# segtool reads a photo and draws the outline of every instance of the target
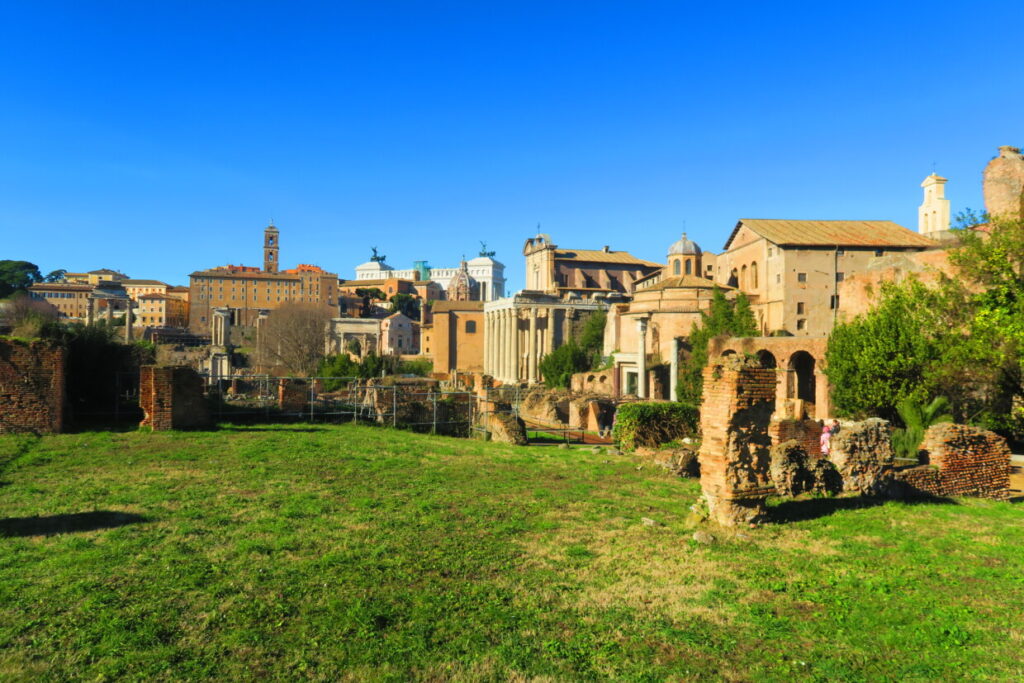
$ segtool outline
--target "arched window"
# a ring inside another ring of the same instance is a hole
[[[685,269],[686,275],[692,275],[692,268],[693,264],[692,260],[688,259],[686,262],[686,266]]]
[[[751,287],[755,289],[758,287],[758,271],[756,262],[751,264]]]
[[[679,275],[680,273],[680,263],[678,259],[673,260],[673,274],[675,275]]]
[[[739,285],[741,289],[745,289],[747,285],[748,280],[747,279],[747,266],[743,265],[741,269],[741,273],[740,278]]]

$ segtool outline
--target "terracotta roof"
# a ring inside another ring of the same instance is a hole
[[[140,279],[126,279],[124,280],[120,280],[119,283],[124,286],[139,285],[157,285],[168,286],[168,284],[161,281],[154,280]]]
[[[285,280],[297,282],[301,280],[300,276],[291,274],[269,273],[256,271],[252,272],[248,271],[235,271],[216,269],[210,269],[203,271],[196,271],[190,274],[190,277],[225,278],[226,279],[250,279],[255,278],[259,279],[280,280]]]
[[[50,290],[73,291],[91,291],[94,287],[89,284],[68,283],[62,282],[56,282],[54,283],[34,283],[29,286],[29,290]]]
[[[708,279],[692,275],[683,275],[665,278],[665,279],[650,287],[637,291],[636,294],[641,294],[645,292],[663,290],[673,288],[686,288],[709,289],[718,288],[724,290],[732,290],[736,288],[726,285],[720,284]]]
[[[140,296],[139,299],[152,300],[179,300],[174,297],[159,293],[148,293]]]
[[[483,311],[484,302],[480,301],[458,301],[438,300],[431,303],[431,309],[433,312],[456,311]]]
[[[740,219],[724,246],[727,250],[741,227],[745,226],[770,241],[781,246],[912,247],[925,248],[937,246],[936,242],[891,221],[825,220],[745,219]]]
[[[611,263],[652,267],[658,267],[659,264],[639,259],[628,252],[622,251],[584,250],[577,250],[555,249],[555,260],[565,260],[591,262]]]

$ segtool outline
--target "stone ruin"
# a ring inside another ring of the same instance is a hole
[[[58,345],[42,341],[26,342],[15,340],[0,339],[0,433],[60,433],[64,427],[64,407],[66,392],[65,376],[66,351]]]
[[[492,393],[493,379],[489,375],[478,374],[473,377],[477,401],[474,422],[474,426],[484,434],[488,440],[499,443],[506,443],[516,445],[528,445],[528,440],[524,421],[514,414],[510,403],[500,400],[500,393]]]
[[[205,396],[203,379],[195,370],[187,366],[160,366],[148,365],[140,368],[139,402],[145,416],[139,426],[159,431],[208,427],[211,423],[209,407]]]
[[[954,496],[972,495],[1005,500],[1009,494],[1010,451],[1004,439],[991,432],[963,425],[943,424],[928,428],[922,446],[928,464],[897,471],[891,444],[892,429],[887,421],[875,418],[843,424],[830,441],[830,453],[826,456],[820,453],[821,425],[794,413],[786,404],[775,413],[775,371],[759,367],[758,361],[733,355],[715,361],[704,370],[704,398],[701,410],[702,441],[699,456],[701,485],[711,518],[724,526],[737,526],[766,520],[766,498],[773,494],[795,496],[807,493],[831,494],[850,493],[873,497]]]

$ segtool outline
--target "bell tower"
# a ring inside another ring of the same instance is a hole
[[[264,230],[264,271],[268,273],[278,273],[279,240],[279,231],[272,223]]]
[[[924,190],[924,199],[919,208],[919,234],[934,238],[939,237],[950,229],[950,201],[944,197],[944,189],[947,179],[933,173],[924,179],[921,185]]]

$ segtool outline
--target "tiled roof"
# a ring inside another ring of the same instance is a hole
[[[628,252],[622,251],[582,250],[555,249],[555,260],[563,260],[606,263],[610,263],[651,267],[658,267],[659,264],[639,259]]]
[[[435,312],[454,311],[483,311],[484,302],[480,301],[457,301],[439,300],[431,303],[431,310]]]
[[[275,273],[269,273],[257,271],[234,271],[223,269],[211,269],[203,271],[196,271],[190,274],[190,277],[223,278],[226,279],[252,279],[285,280],[298,282],[301,279],[299,275]]]
[[[121,285],[127,286],[136,285],[155,285],[168,286],[167,283],[160,281],[154,280],[140,279],[127,279],[119,281]]]
[[[674,276],[666,278],[656,284],[644,289],[636,291],[636,294],[642,294],[643,292],[654,291],[676,288],[686,288],[709,289],[719,288],[723,290],[731,290],[736,288],[730,286],[716,283],[708,279],[692,275],[683,275],[681,276]]]
[[[925,248],[937,246],[936,242],[891,221],[825,220],[745,219],[740,219],[726,243],[725,250],[729,248],[741,226],[745,226],[759,235],[780,246],[865,247],[910,247]]]
[[[148,293],[140,296],[139,299],[152,300],[178,300],[174,297],[159,293]]]

